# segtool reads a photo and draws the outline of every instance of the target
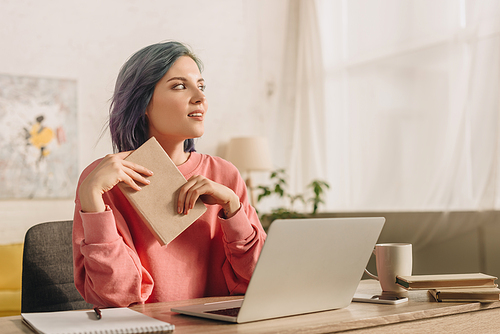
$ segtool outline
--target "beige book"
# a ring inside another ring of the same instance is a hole
[[[480,273],[472,273],[470,274],[449,274],[427,275],[397,276],[396,279],[396,283],[408,290],[415,289],[429,289],[444,288],[467,287],[496,287],[495,281],[497,277]]]
[[[429,292],[433,297],[437,301],[469,301],[490,302],[499,301],[500,291],[497,287],[488,288],[482,287],[476,288],[456,288],[434,289],[429,290]]]
[[[152,137],[136,150],[129,155],[125,160],[133,162],[143,166],[154,172],[155,174],[146,178],[151,181],[149,185],[140,184],[142,190],[138,191],[123,183],[118,183],[121,190],[157,239],[160,244],[165,245],[169,243],[180,234],[202,215],[206,211],[206,207],[199,198],[193,209],[186,215],[177,213],[177,198],[180,189],[187,181],[161,146],[156,139]]]

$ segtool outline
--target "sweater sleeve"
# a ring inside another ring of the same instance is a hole
[[[106,202],[106,212],[96,213],[82,213],[77,191],[73,228],[73,244],[74,280],[77,289],[87,302],[104,307],[125,307],[135,303],[143,303],[147,300],[153,289],[153,281],[151,276],[142,266],[136,251],[133,245],[131,236],[125,221],[119,212],[115,212]]]
[[[245,293],[266,238],[266,234],[262,226],[255,210],[249,203],[245,184],[242,178],[237,173],[236,181],[233,190],[239,196],[241,204],[239,211],[232,217],[228,219],[223,219],[220,213],[218,216],[224,235],[224,246],[227,259],[223,267],[223,271],[229,291],[233,295]]]

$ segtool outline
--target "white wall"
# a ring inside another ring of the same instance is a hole
[[[183,1],[161,0],[56,0],[44,1],[22,0],[0,0],[0,73],[25,76],[77,79],[79,130],[79,143],[78,160],[80,170],[96,159],[112,151],[108,133],[98,140],[107,117],[109,103],[118,69],[132,53],[147,45],[169,39],[177,40],[189,44],[205,64],[204,76],[207,82],[209,109],[205,135],[195,143],[199,152],[223,156],[225,145],[231,137],[243,135],[266,135],[276,129],[270,122],[270,115],[278,102],[275,91],[279,85],[287,6],[286,0],[197,0]],[[21,242],[28,227],[39,222],[51,220],[73,219],[73,199],[48,201],[34,200],[0,201],[0,243]]]

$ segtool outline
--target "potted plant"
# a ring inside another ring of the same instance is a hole
[[[289,205],[272,209],[270,213],[261,214],[260,218],[263,225],[266,229],[275,219],[300,218],[308,217],[316,215],[320,204],[324,203],[323,199],[325,192],[325,190],[330,188],[329,184],[325,181],[316,179],[310,182],[306,187],[306,194],[292,194],[288,192],[287,176],[284,169],[278,169],[271,172],[270,174],[271,186],[260,185],[256,188],[261,191],[257,199],[258,203],[268,197],[274,196],[279,198]],[[299,212],[294,209],[294,205],[296,202],[300,202],[307,207],[308,205],[312,205],[310,212]]]

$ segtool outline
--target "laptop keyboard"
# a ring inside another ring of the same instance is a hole
[[[240,308],[241,307],[236,307],[234,308],[221,309],[217,310],[209,311],[204,312],[207,313],[219,315],[223,315],[228,316],[235,317],[238,315]]]

